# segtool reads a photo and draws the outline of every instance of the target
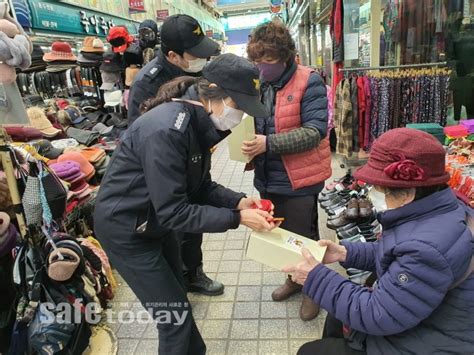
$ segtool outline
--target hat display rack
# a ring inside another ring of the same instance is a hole
[[[12,310],[16,309],[9,321],[13,328],[9,344],[1,344],[13,353],[24,354],[28,348],[40,353],[45,349],[67,349],[72,353],[81,353],[87,350],[94,351],[94,346],[104,346],[92,336],[105,330],[111,347],[116,348],[116,336],[107,325],[99,325],[87,324],[84,316],[81,324],[69,324],[72,330],[52,341],[48,341],[48,332],[55,335],[62,326],[59,319],[46,329],[40,327],[39,320],[42,315],[40,306],[41,302],[67,302],[72,297],[80,300],[83,306],[90,302],[95,302],[98,306],[96,312],[100,313],[112,299],[117,285],[109,262],[98,241],[93,237],[91,217],[96,195],[92,194],[85,203],[69,212],[66,203],[67,193],[55,170],[47,166],[41,158],[27,148],[14,144],[4,128],[0,128],[0,154],[3,171],[6,177],[8,189],[12,201],[15,218],[11,220],[13,230],[17,229],[20,233],[21,238],[11,245],[7,253],[11,255],[13,282],[11,289],[17,295],[10,300]],[[79,162],[69,161],[70,166],[79,166]],[[98,156],[98,152],[91,152],[91,156]],[[84,158],[83,164],[89,164]],[[1,262],[6,260],[3,254]]]
[[[13,271],[13,275],[7,275],[8,284],[2,283],[2,306],[0,312],[2,319],[0,353],[24,354],[30,352],[41,353],[64,350],[69,353],[98,352],[97,347],[104,351],[104,343],[96,338],[105,335],[111,349],[117,348],[117,340],[112,330],[106,325],[87,324],[84,316],[81,324],[69,324],[67,333],[62,324],[55,323],[45,328],[40,325],[41,302],[67,302],[74,298],[81,299],[82,306],[95,301],[99,306],[97,313],[106,308],[113,296],[117,285],[108,258],[94,237],[92,215],[98,188],[116,145],[117,139],[126,127],[126,121],[122,115],[110,113],[104,107],[100,67],[103,63],[104,43],[95,37],[84,40],[83,51],[76,55],[69,44],[55,42],[48,53],[42,53],[40,44],[31,45],[30,39],[10,15],[8,5],[0,1],[0,31],[9,33],[18,46],[25,46],[25,56],[33,51],[33,55],[24,59],[28,65],[20,61],[1,66],[0,95],[0,174],[1,196],[6,202],[1,204],[0,221],[0,273]],[[1,313],[8,308],[7,318]],[[3,115],[6,107],[7,116]]]

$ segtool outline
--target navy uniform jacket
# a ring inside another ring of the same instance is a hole
[[[139,108],[142,103],[156,95],[160,87],[165,83],[179,76],[187,75],[184,71],[168,62],[160,50],[155,58],[146,65],[136,76],[130,90],[128,105],[128,121],[129,127],[141,114]]]
[[[111,161],[97,197],[94,218],[95,230],[100,241],[106,244],[111,248],[115,246],[135,248],[175,232],[201,233],[206,232],[215,233],[237,228],[240,222],[240,213],[235,209],[244,194],[232,191],[212,181],[210,173],[211,158],[210,149],[226,135],[216,130],[208,115],[203,108],[182,102],[169,102],[158,106],[141,116],[126,132]],[[198,100],[195,88],[191,87],[182,98]],[[147,228],[140,233],[136,230],[147,221]]]

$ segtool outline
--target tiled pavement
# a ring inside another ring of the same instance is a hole
[[[194,317],[208,348],[208,354],[295,354],[300,346],[304,343],[321,337],[326,312],[322,310],[317,318],[309,323],[301,321],[298,315],[302,294],[293,296],[286,302],[276,303],[271,300],[271,292],[284,282],[285,274],[245,258],[245,248],[250,232],[244,228],[225,233],[205,235],[203,244],[204,268],[209,277],[217,279],[225,284],[225,292],[222,296],[212,297],[195,294],[188,294],[193,310]],[[157,354],[157,331],[154,324],[143,325],[131,320],[129,324],[111,324],[117,335],[119,342],[119,354],[135,354],[140,355]],[[228,160],[228,148],[223,142],[213,156],[213,179],[234,190],[245,192],[249,196],[259,196],[253,186],[253,172],[243,172],[244,164]],[[128,309],[140,310],[141,306],[132,291],[118,275],[121,284],[113,303],[113,310]],[[335,235],[325,227],[324,212],[320,218],[320,232],[322,238],[334,240]],[[337,162],[332,165],[335,172],[334,176],[342,175]]]

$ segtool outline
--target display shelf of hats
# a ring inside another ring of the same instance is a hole
[[[94,302],[96,307],[92,311],[97,314],[103,311],[113,297],[117,284],[113,276],[109,261],[99,242],[93,237],[91,225],[83,229],[88,231],[81,234],[76,233],[68,234],[60,228],[70,199],[66,187],[59,178],[60,175],[78,183],[93,176],[93,169],[86,157],[77,152],[61,159],[62,165],[56,166],[56,170],[47,165],[46,158],[39,156],[35,149],[51,156],[59,153],[59,149],[51,146],[50,141],[44,140],[35,145],[13,145],[5,131],[1,130],[0,136],[2,167],[8,177],[7,188],[12,204],[21,205],[21,210],[16,208],[18,225],[25,227],[22,233],[23,241],[20,241],[10,215],[0,212],[0,250],[3,255],[2,262],[7,259],[5,255],[11,257],[10,262],[15,264],[11,286],[12,297],[2,297],[2,302],[9,302],[14,309],[18,299],[16,320],[14,314],[9,321],[13,329],[10,344],[1,344],[14,353],[25,353],[27,348],[40,353],[44,348],[62,350],[66,349],[72,353],[81,353],[94,347],[94,338],[104,326],[94,329],[95,325],[86,324],[88,318],[82,317],[81,322],[77,323],[57,318],[47,327],[41,326],[40,319],[44,314],[40,305],[44,302],[52,302],[51,295],[56,304],[62,302],[70,304],[72,299],[80,304],[83,310],[88,303]],[[90,159],[98,159],[102,154],[96,151],[90,151],[85,155]],[[93,198],[89,198],[83,207],[92,210]],[[83,223],[88,222],[84,215],[75,215]],[[108,328],[112,347],[116,339]],[[54,342],[46,342],[50,334],[55,335]]]

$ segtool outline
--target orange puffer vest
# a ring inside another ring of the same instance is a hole
[[[322,182],[329,178],[332,174],[331,165],[331,156],[329,138],[325,137],[320,143],[318,147],[302,153],[282,155],[282,160],[292,186],[293,190],[311,186]],[[298,66],[297,70],[292,78],[282,89],[278,91],[276,96],[275,119],[275,125],[276,133],[284,133],[301,127],[301,102],[306,91],[309,78],[313,70],[303,66]]]

